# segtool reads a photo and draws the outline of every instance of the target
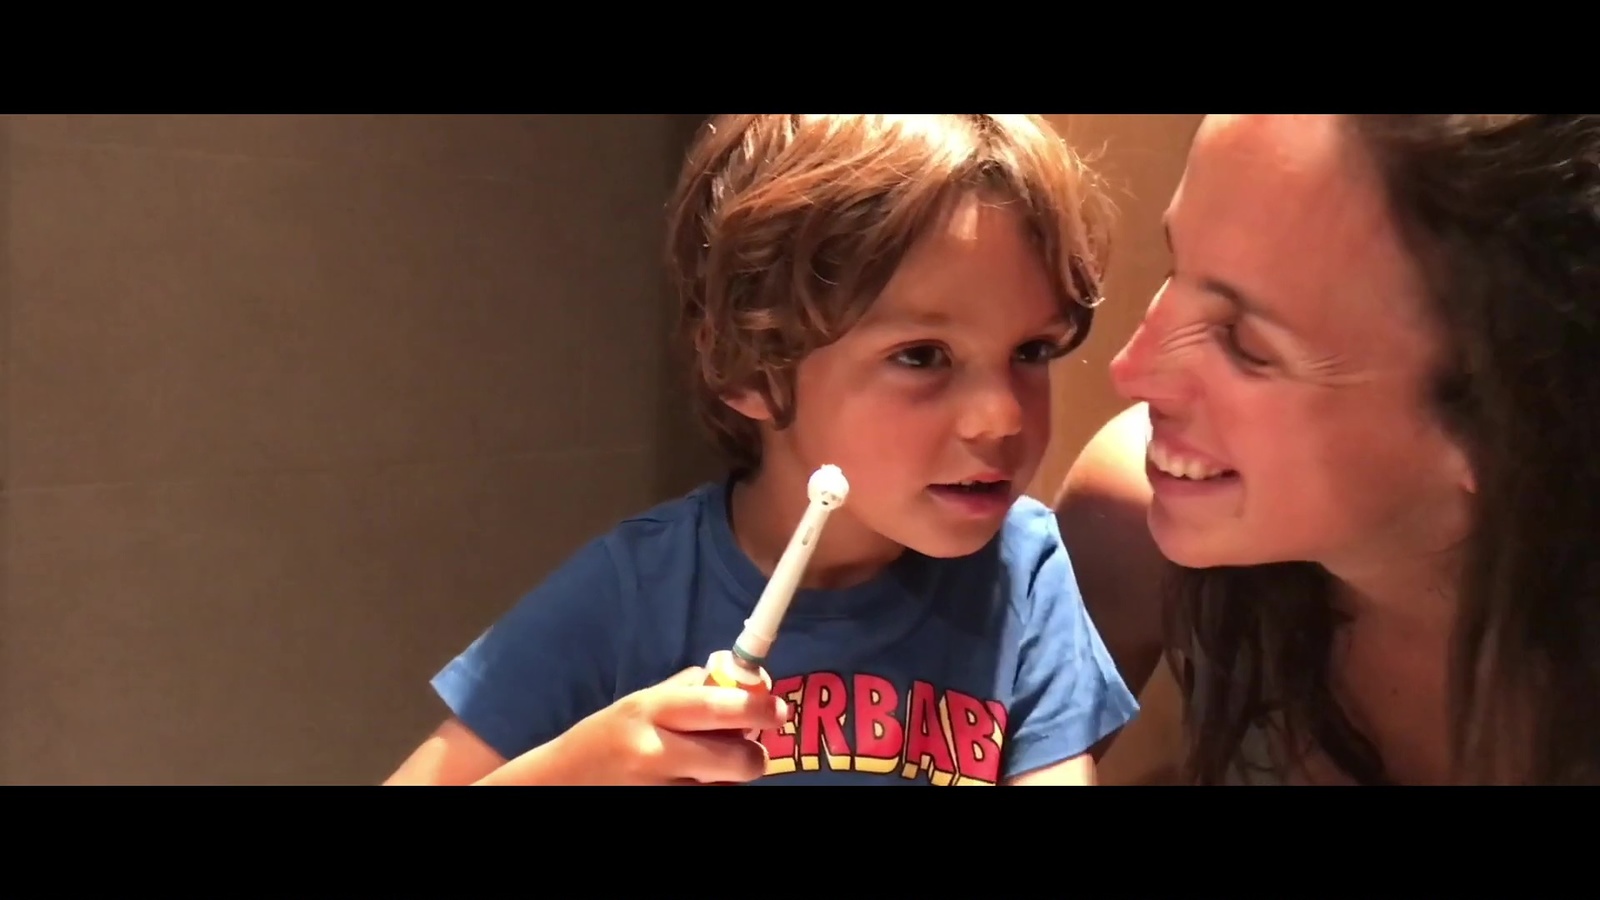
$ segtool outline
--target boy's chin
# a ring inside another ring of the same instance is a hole
[[[980,551],[992,541],[998,533],[999,527],[974,527],[953,531],[943,529],[936,533],[929,533],[924,528],[911,540],[900,542],[907,548],[926,557],[944,559],[965,557]]]

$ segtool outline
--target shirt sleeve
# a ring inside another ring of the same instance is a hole
[[[1067,553],[1051,516],[1044,528],[1048,535],[1028,596],[1011,711],[1005,778],[1012,778],[1078,756],[1134,718],[1139,705],[1118,671],[1086,609]]]
[[[508,761],[547,742],[612,701],[618,656],[618,623],[622,621],[623,585],[609,542],[602,537],[584,546],[531,591],[433,678],[432,687],[458,720]]]

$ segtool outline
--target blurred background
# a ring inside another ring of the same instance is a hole
[[[665,201],[698,116],[0,116],[0,380],[0,567],[0,784],[319,784],[380,782],[444,715],[427,679],[571,550],[622,516],[684,491],[714,470],[668,359],[670,311],[659,261]],[[1059,116],[1050,121],[1111,179],[1122,214],[1107,299],[1085,348],[1058,366],[1057,434],[1033,492],[1048,501],[1079,448],[1118,408],[1104,366],[1134,325],[1166,268],[1159,223],[1200,116]],[[1105,763],[1106,780],[1136,780],[1142,760],[1119,747]]]

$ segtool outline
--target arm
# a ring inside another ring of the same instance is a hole
[[[623,619],[623,586],[607,542],[600,538],[582,548],[434,677],[432,684],[452,714],[384,783],[394,785],[458,785],[493,782],[502,778],[523,783],[571,781],[574,761],[560,758],[560,747],[549,743],[581,720],[611,703],[617,662],[615,624]]]
[[[1167,665],[1159,665],[1139,695],[1140,716],[1114,736],[1114,742],[1104,754],[1097,757],[1097,776],[1100,782],[1109,785],[1183,784],[1186,742],[1184,736],[1182,692]]]
[[[1143,467],[1149,413],[1141,403],[1117,415],[1092,438],[1069,471],[1054,506],[1065,544],[1072,548],[1076,572],[1086,606],[1122,676],[1140,698],[1140,717],[1095,748],[1099,777],[1105,784],[1170,783],[1182,757],[1182,700],[1177,685],[1161,661],[1164,652],[1162,574],[1167,565],[1150,536],[1146,519],[1151,490]]]
[[[1161,576],[1167,564],[1149,534],[1147,519],[1150,490],[1143,463],[1148,422],[1145,406],[1137,405],[1116,416],[1093,437],[1071,467],[1054,504],[1063,541],[1070,548],[1084,602],[1119,671],[1134,692],[1141,695],[1163,652]]]
[[[1098,784],[1097,770],[1093,756],[1087,752],[1058,763],[1020,775],[1007,781],[1007,786],[1092,786]]]
[[[1070,561],[1052,516],[1043,513],[1037,522],[1037,563],[1026,597],[1016,680],[1012,701],[1004,783],[1011,786],[1095,783],[1095,766],[1090,750],[1099,742],[1128,723],[1138,712],[1137,701],[1122,679],[1084,605]]]
[[[383,783],[387,786],[534,784],[571,784],[581,779],[580,761],[572,759],[560,742],[550,740],[509,761],[456,717],[451,716]]]
[[[447,785],[466,785],[475,783],[499,769],[507,760],[481,739],[456,717],[450,716],[401,765],[383,784],[387,786]]]

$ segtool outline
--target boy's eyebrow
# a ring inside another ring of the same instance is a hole
[[[874,314],[870,313],[861,320],[860,327],[864,330],[887,330],[934,329],[949,327],[953,324],[951,317],[941,312],[917,310],[919,311],[898,311]]]
[[[859,330],[869,332],[949,329],[957,325],[947,313],[920,310],[916,311],[896,311],[874,315],[869,313],[857,326]],[[1040,324],[1037,330],[1043,332],[1058,330],[1072,330],[1072,324],[1066,315],[1058,314]]]

